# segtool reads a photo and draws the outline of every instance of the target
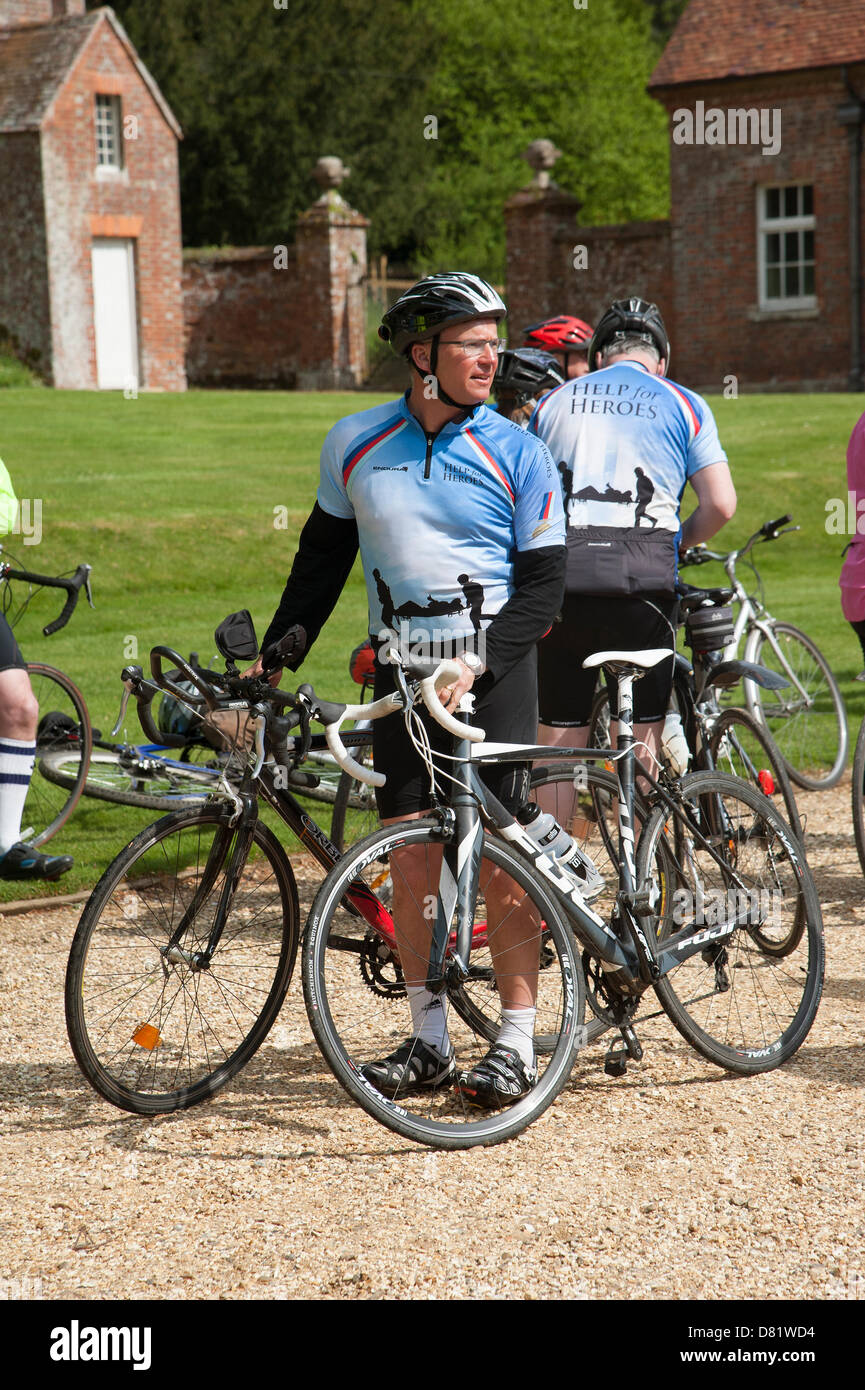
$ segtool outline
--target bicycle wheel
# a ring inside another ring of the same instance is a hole
[[[374,791],[368,784],[359,781],[346,772],[342,772],[335,796],[331,824],[331,839],[340,851],[373,833],[380,826]],[[358,761],[371,766],[372,760],[372,750],[370,746],[351,750],[352,756]]]
[[[63,826],[78,802],[85,784],[92,747],[92,732],[84,698],[71,680],[61,671],[41,663],[27,663],[27,669],[34,695],[39,705],[39,719],[37,727],[35,763],[24,806],[20,838],[35,846],[43,844]],[[61,752],[66,760],[68,779],[64,785],[57,785],[44,775],[44,760]]]
[[[304,937],[302,955],[304,996],[312,1029],[326,1061],[345,1090],[374,1119],[411,1140],[448,1150],[497,1143],[521,1131],[551,1103],[567,1080],[580,1041],[584,1002],[581,972],[573,939],[544,880],[507,845],[490,836],[485,838],[468,979],[447,986],[448,1028],[458,1070],[474,1065],[489,1049],[493,1021],[498,1029],[500,1005],[493,972],[490,928],[483,888],[495,873],[510,905],[499,927],[519,925],[539,941],[538,1001],[535,1034],[538,1083],[525,1097],[491,1114],[471,1109],[462,1093],[449,1087],[389,1098],[376,1089],[360,1071],[363,1065],[390,1054],[413,1030],[392,934],[391,916],[379,898],[376,905],[382,925],[375,931],[345,904],[348,887],[363,884],[375,898],[375,880],[387,863],[391,877],[401,872],[396,850],[415,846],[426,855],[432,891],[437,886],[443,836],[437,821],[419,820],[388,827],[355,846],[329,873],[315,900]]]
[[[87,796],[111,802],[168,811],[199,806],[218,789],[220,774],[219,768],[186,766],[134,749],[96,749],[92,752],[83,791]],[[76,771],[74,756],[63,750],[52,750],[39,761],[43,777],[59,786],[70,786]]]
[[[123,1109],[147,1116],[186,1108],[215,1094],[251,1057],[276,1019],[290,980],[299,940],[299,912],[296,883],[288,860],[273,833],[259,821],[250,854],[241,869],[218,945],[208,968],[196,970],[188,958],[207,944],[224,883],[233,834],[226,811],[209,806],[166,816],[138,834],[105,871],[85,907],[72,944],[66,976],[66,1019],[72,1050],[86,1078],[103,1097]],[[180,948],[172,960],[165,955],[169,943]],[[183,931],[176,944],[171,937],[182,925]]]
[[[662,1006],[681,1035],[709,1061],[742,1075],[771,1070],[792,1056],[807,1036],[821,998],[824,963],[822,922],[816,888],[799,846],[771,803],[747,783],[715,772],[696,772],[682,779],[682,791],[698,827],[718,856],[719,863],[675,813],[664,805],[654,809],[638,847],[638,880],[654,889],[659,945],[687,929],[705,936],[705,946],[656,982],[655,989]],[[710,935],[732,919],[737,923],[732,935],[718,945]]]
[[[802,788],[814,790],[829,789],[838,783],[847,762],[848,730],[845,705],[835,677],[815,643],[799,629],[788,623],[772,622],[773,642],[757,631],[755,641],[748,643],[746,657],[782,675],[791,684],[779,690],[767,690],[749,681],[744,682],[747,708],[772,734],[792,780]]]
[[[745,709],[731,708],[722,712],[712,727],[709,739],[709,753],[716,770],[745,780],[773,800],[799,840],[803,842],[804,834],[795,796],[785,764],[771,735]]]
[[[854,754],[852,776],[852,805],[854,837],[862,871],[865,873],[865,720],[863,720],[857,739]]]

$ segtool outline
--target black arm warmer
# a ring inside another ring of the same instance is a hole
[[[355,520],[335,517],[324,511],[317,502],[301,533],[296,555],[278,607],[261,644],[262,651],[272,642],[278,641],[293,624],[301,624],[308,634],[305,652],[295,661],[286,664],[295,671],[309,651],[335,606],[353,565],[358,549],[358,532]]]
[[[554,546],[516,553],[514,571],[515,591],[485,631],[485,661],[493,680],[501,678],[549,629],[561,608],[564,592],[566,550],[564,546]]]

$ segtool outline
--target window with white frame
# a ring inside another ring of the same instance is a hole
[[[121,130],[121,100],[119,96],[102,94],[97,94],[95,100],[97,164],[97,170],[121,169],[123,164]]]
[[[758,188],[758,251],[760,308],[764,310],[816,308],[815,279],[815,218],[813,210],[813,187],[810,183]]]

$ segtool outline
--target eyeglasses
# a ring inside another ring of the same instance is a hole
[[[456,347],[467,357],[480,357],[485,351],[490,350],[496,354],[500,354],[507,348],[507,339],[503,337],[474,340],[440,340],[441,345],[451,345]]]

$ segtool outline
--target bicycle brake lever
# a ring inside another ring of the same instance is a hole
[[[118,716],[114,726],[111,731],[110,737],[113,739],[117,738],[124,723],[127,707],[132,690],[131,683],[128,684],[124,682],[120,708]]]

